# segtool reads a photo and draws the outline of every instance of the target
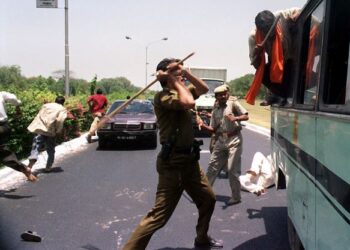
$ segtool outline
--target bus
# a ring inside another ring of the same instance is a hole
[[[293,28],[294,36],[293,48],[295,53],[292,61],[289,65],[291,74],[287,81],[293,87],[289,94],[288,102],[285,106],[271,105],[271,146],[274,165],[276,172],[276,185],[280,188],[286,187],[287,199],[289,241],[292,249],[350,249],[350,55],[350,0],[309,0],[303,8]]]

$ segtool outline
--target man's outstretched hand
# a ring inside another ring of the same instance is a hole
[[[254,51],[254,55],[255,55],[253,60],[251,64],[255,67],[256,70],[259,66],[261,61],[261,58],[263,50],[263,46],[262,46],[259,44],[255,46]]]

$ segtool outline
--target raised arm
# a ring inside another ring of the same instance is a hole
[[[177,90],[179,102],[182,107],[186,109],[190,109],[194,108],[195,104],[195,102],[192,94],[189,89],[185,86],[183,76],[183,71],[182,65],[179,65],[175,62],[169,65],[167,71],[158,70],[157,75],[158,80],[166,80],[167,82],[167,87],[171,89]]]
[[[187,69],[183,68],[183,76],[188,79],[188,81],[192,83],[195,87],[195,89],[197,96],[199,96],[208,92],[209,89],[206,83],[202,80],[194,75]]]

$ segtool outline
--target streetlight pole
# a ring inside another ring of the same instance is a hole
[[[146,48],[145,52],[146,50],[145,61],[145,85],[147,85],[148,81],[148,49],[149,43],[147,46],[146,44]]]
[[[67,98],[69,95],[69,58],[69,54],[68,35],[68,0],[65,0],[65,94]]]
[[[69,89],[69,54],[68,35],[68,0],[65,0],[65,4],[64,8],[65,12],[65,78],[64,82],[65,88],[65,96],[68,97],[69,95],[70,90]],[[37,8],[57,8],[57,1],[51,1],[37,0]]]
[[[150,42],[146,45],[146,54],[145,59],[146,57],[145,66],[145,85],[147,85],[148,81],[148,63],[149,65],[148,60],[148,48],[151,44],[161,41],[167,41],[168,39],[169,38],[165,37],[164,38]]]
[[[145,52],[146,52],[145,57],[145,85],[147,85],[148,81],[148,63],[149,65],[148,60],[148,49],[151,44],[162,41],[167,41],[168,39],[169,38],[165,37],[164,38],[149,42],[146,46],[145,49],[146,49]],[[125,39],[130,40],[131,40],[133,39],[129,36],[125,36]]]

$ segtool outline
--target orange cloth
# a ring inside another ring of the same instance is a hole
[[[284,59],[282,43],[282,37],[283,37],[281,28],[279,24],[277,24],[275,30],[275,38],[272,45],[272,58],[270,66],[270,78],[271,82],[276,83],[282,83],[284,67]],[[260,57],[261,62],[255,74],[252,84],[245,97],[247,103],[253,105],[255,104],[255,99],[260,89],[262,81],[264,75],[265,65],[266,64],[265,59],[265,49],[261,52]],[[264,38],[264,36],[260,30],[257,29],[255,39],[256,37],[256,44],[261,44]]]
[[[320,28],[316,25],[314,26],[313,26],[310,32],[309,39],[309,45],[307,61],[306,68],[306,74],[305,85],[309,87],[311,86],[311,80],[313,72],[312,70],[316,53],[316,39],[318,35],[318,28]]]

